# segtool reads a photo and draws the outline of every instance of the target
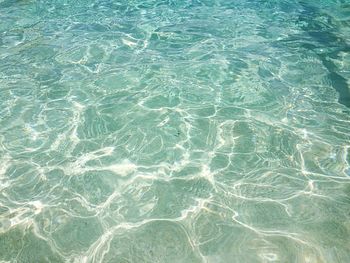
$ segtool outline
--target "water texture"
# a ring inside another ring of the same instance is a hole
[[[85,263],[89,262],[240,263],[267,262],[350,263],[350,2],[345,0],[271,1],[247,0],[119,0],[0,0],[0,262],[66,262]]]

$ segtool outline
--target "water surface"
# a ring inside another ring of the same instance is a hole
[[[338,0],[317,1],[199,0],[195,1],[151,0],[59,0],[51,1],[37,0],[0,0],[0,262],[142,262],[187,263],[204,262],[213,263],[294,262],[317,263],[350,262],[350,34],[350,2]]]

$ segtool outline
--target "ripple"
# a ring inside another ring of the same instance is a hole
[[[349,220],[350,122],[346,91],[349,66],[346,5],[327,1],[316,3],[206,0],[189,2],[155,1],[114,1],[106,0],[37,2],[4,0],[0,2],[0,150],[0,262],[310,262],[347,262],[349,257]]]

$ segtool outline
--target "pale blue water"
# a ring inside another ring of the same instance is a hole
[[[0,262],[90,262],[239,263],[262,262],[349,263],[350,257],[350,2],[341,0],[313,1],[205,0],[201,1],[129,0],[54,0],[0,0]]]

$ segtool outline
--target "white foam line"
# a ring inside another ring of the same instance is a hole
[[[119,230],[129,230],[140,227],[144,225],[149,223],[162,221],[169,222],[180,222],[187,218],[192,214],[196,214],[200,212],[204,207],[205,203],[211,201],[211,197],[207,199],[197,199],[197,205],[194,205],[182,211],[180,217],[172,219],[170,218],[158,218],[146,219],[136,223],[131,223],[125,222],[113,227],[103,234],[95,243],[91,245],[89,249],[85,254],[80,256],[73,261],[76,262],[80,262],[84,263],[91,262],[103,262],[103,258],[106,253],[108,253],[110,247],[110,243],[117,234],[116,232]],[[191,240],[191,246],[193,246],[193,242]]]
[[[4,177],[8,168],[10,167],[11,161],[12,160],[10,156],[8,155],[6,155],[2,157],[0,161],[1,165],[0,166],[0,179]]]
[[[231,208],[221,204],[220,203],[212,202],[214,204],[218,205],[218,206],[230,211],[233,213],[232,220],[238,224],[258,234],[258,235],[271,236],[283,236],[289,238],[293,240],[309,246],[309,244],[305,241],[297,237],[299,235],[295,233],[290,233],[278,230],[264,230],[255,228],[249,225],[238,220],[237,218],[239,214],[234,210]]]

